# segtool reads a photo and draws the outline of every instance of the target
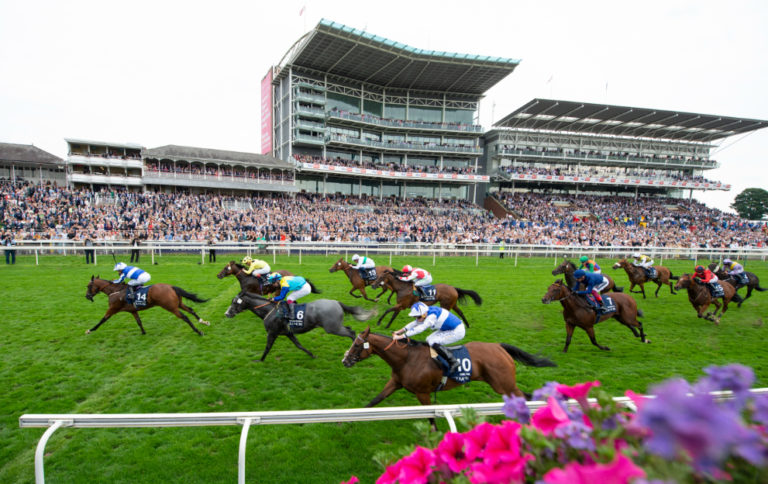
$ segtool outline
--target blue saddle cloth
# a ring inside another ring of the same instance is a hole
[[[602,315],[616,311],[616,305],[614,300],[610,296],[602,295],[603,305],[599,308],[593,297],[590,295],[587,299],[590,305],[595,311],[598,315]]]
[[[289,327],[294,330],[304,328],[304,317],[306,313],[306,304],[293,304],[293,317],[288,320]]]
[[[376,269],[374,268],[363,268],[359,269],[360,274],[363,279],[368,281],[372,280],[376,280],[377,276]]]
[[[746,273],[744,272],[743,272],[734,276],[733,276],[737,284],[742,284],[746,285],[749,283],[749,279]]]
[[[648,269],[647,268],[646,273],[648,278],[651,279],[655,279],[657,276],[657,272],[656,268],[652,267]]]
[[[424,285],[426,286],[414,287],[414,294],[418,296],[420,301],[429,302],[436,301],[437,298],[436,293],[436,289],[434,285]]]
[[[459,383],[465,383],[470,382],[472,370],[472,362],[468,351],[464,345],[460,345],[446,348],[452,353],[459,363],[457,370],[447,376],[455,381]],[[438,355],[436,359],[441,366],[441,368],[444,374],[448,371],[449,365],[445,359]]]
[[[129,300],[129,297],[126,291],[126,303],[133,304],[135,308],[147,307],[147,296],[149,289],[153,286],[144,286],[140,288],[135,290],[133,299]]]
[[[711,297],[716,298],[723,297],[724,295],[724,290],[722,286],[719,283],[709,284],[708,285],[710,291]]]

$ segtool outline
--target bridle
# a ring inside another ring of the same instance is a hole
[[[361,354],[363,349],[370,350],[370,343],[365,339],[361,338],[359,334],[354,339],[352,348],[345,353],[345,359],[349,358],[351,363],[355,364],[361,360]],[[354,353],[350,353],[350,352],[354,350]]]

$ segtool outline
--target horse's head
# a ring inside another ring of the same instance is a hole
[[[548,304],[554,301],[559,301],[566,298],[570,295],[570,291],[565,285],[562,280],[557,280],[551,285],[550,285],[545,295],[542,299],[542,304]]]
[[[628,266],[628,263],[626,259],[622,259],[618,261],[611,267],[614,269],[624,268]]]
[[[235,261],[230,261],[217,275],[218,280],[219,279],[223,279],[225,277],[232,275],[236,272],[237,265]]]
[[[267,306],[272,307],[276,304],[269,301],[271,300],[252,293],[242,292],[234,297],[225,314],[226,318],[232,318],[246,309],[254,309],[263,308]]]
[[[371,344],[367,341],[370,333],[370,325],[365,330],[356,336],[350,348],[346,351],[342,360],[343,365],[348,368],[351,367],[359,361],[369,357],[372,353]]]
[[[382,273],[378,275],[376,279],[371,285],[371,289],[377,289],[384,286],[388,281],[394,277],[393,273],[394,269],[392,271],[388,270],[383,271]]]
[[[245,309],[247,309],[248,304],[245,300],[242,294],[237,295],[239,296],[234,297],[230,305],[226,311],[224,315],[228,318],[232,318],[234,317]]]
[[[564,261],[557,266],[552,272],[552,275],[556,276],[561,274],[565,274],[568,268],[574,265],[571,262],[566,259],[564,259]]]
[[[97,276],[92,275],[91,279],[88,284],[86,293],[85,297],[92,302],[94,301],[93,297],[100,292],[105,286],[107,281],[102,280]]]
[[[335,271],[341,270],[345,270],[350,266],[348,262],[345,261],[343,257],[333,264],[329,270],[330,273],[337,272]]]
[[[685,288],[686,289],[696,284],[696,282],[691,274],[684,274],[679,277],[677,282],[674,287],[677,290]]]

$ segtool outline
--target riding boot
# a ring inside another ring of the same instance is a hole
[[[134,301],[135,290],[134,286],[128,285],[127,287],[126,302],[130,304],[132,304]]]
[[[459,363],[457,359],[453,355],[446,347],[440,344],[433,344],[432,346],[438,354],[445,359],[450,367],[448,371],[449,374],[453,373],[459,367]]]

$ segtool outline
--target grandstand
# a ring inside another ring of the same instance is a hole
[[[297,166],[297,187],[308,192],[407,198],[419,197],[434,198],[476,199],[478,183],[489,182],[488,176],[480,171],[482,153],[482,127],[477,124],[479,101],[486,91],[515,70],[519,60],[418,49],[326,20],[321,20],[315,28],[299,39],[262,80],[262,150]]]
[[[65,167],[64,160],[33,145],[27,145],[8,143],[0,143],[0,179],[23,180],[38,183],[53,181],[63,184],[65,180]]]

